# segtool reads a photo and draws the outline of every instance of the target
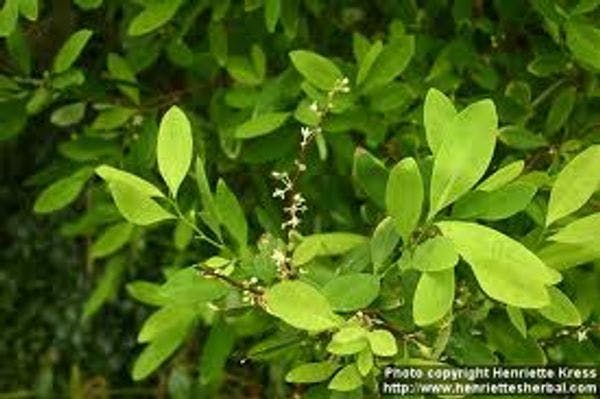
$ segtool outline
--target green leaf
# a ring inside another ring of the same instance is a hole
[[[210,23],[208,30],[209,44],[210,52],[221,67],[225,66],[227,62],[228,50],[228,42],[227,33],[223,24],[218,22],[216,23]]]
[[[268,32],[271,33],[275,32],[276,26],[280,16],[281,8],[281,0],[264,0],[264,14],[266,27]]]
[[[148,225],[162,221],[175,218],[172,214],[163,209],[158,203],[141,191],[136,186],[130,185],[121,181],[116,180],[109,182],[109,187],[114,201],[119,211],[125,219],[134,224],[143,226]]]
[[[581,317],[578,310],[568,297],[557,288],[555,287],[549,287],[548,291],[550,298],[550,304],[537,310],[538,312],[547,319],[562,325],[573,326],[579,326],[582,322]]]
[[[598,45],[600,42],[600,30],[589,24],[576,19],[569,19],[565,25],[566,39],[567,46],[571,51],[577,61],[583,66],[594,71],[600,70],[600,55],[598,49]]]
[[[306,80],[318,88],[327,91],[332,90],[335,86],[337,81],[343,77],[342,73],[332,61],[318,54],[304,50],[298,50],[288,53],[295,67]]]
[[[593,145],[586,149],[571,160],[561,171],[558,175],[551,190],[550,198],[546,220],[546,226],[548,226],[557,220],[568,215],[577,210],[587,202],[593,193],[597,190],[600,183],[600,145]]]
[[[199,381],[201,385],[217,384],[222,380],[227,360],[230,356],[235,344],[235,331],[232,326],[225,323],[220,317],[212,326],[205,342],[202,348],[202,353],[199,364]]]
[[[370,348],[365,348],[358,354],[356,364],[359,371],[362,376],[367,376],[373,368],[374,363],[373,360],[373,354]]]
[[[424,125],[426,134],[427,142],[431,151],[434,156],[438,152],[446,135],[445,130],[451,123],[457,114],[457,112],[451,100],[440,91],[434,88],[429,89],[425,98],[423,113]]]
[[[315,383],[327,380],[339,368],[338,364],[328,361],[323,362],[307,363],[297,366],[288,373],[285,378],[286,382],[291,383]]]
[[[99,258],[107,256],[115,252],[125,245],[129,240],[133,231],[133,225],[128,222],[115,224],[106,229],[93,243],[90,251],[90,255],[95,258]]]
[[[53,111],[50,118],[51,123],[57,126],[64,127],[72,125],[80,122],[84,115],[86,106],[84,102],[79,102],[65,105]]]
[[[300,244],[295,248],[293,256],[293,263],[298,266],[305,264],[318,256],[332,256],[341,255],[349,251],[353,248],[367,241],[367,237],[351,233],[335,232],[331,233],[315,234],[304,238]]]
[[[469,219],[498,220],[505,219],[521,211],[525,210],[532,200],[536,193],[537,189],[533,184],[516,181],[491,192],[475,191],[469,193],[457,201],[452,211],[452,218]]]
[[[125,269],[125,260],[121,257],[115,257],[108,262],[105,269],[96,286],[90,296],[83,305],[82,319],[83,323],[96,313],[105,302],[115,295],[118,289],[121,278]]]
[[[333,313],[332,309],[325,296],[314,287],[301,281],[296,280],[292,281],[284,281],[276,284],[267,290],[264,297],[268,312],[281,319],[285,322],[296,328],[316,332],[335,328],[339,323],[338,317]]]
[[[534,254],[520,243],[491,228],[468,222],[447,221],[436,223],[444,236],[451,240],[459,254],[471,267],[483,291],[491,297],[497,300],[517,307],[530,308],[539,308],[549,304],[549,298],[545,287],[561,280],[560,274],[549,268]]]
[[[374,355],[388,357],[396,355],[398,351],[396,340],[392,334],[388,330],[379,329],[367,332],[367,339]]]
[[[363,91],[368,92],[375,88],[380,87],[389,83],[402,73],[408,65],[413,56],[415,49],[415,40],[414,36],[406,35],[396,39],[386,45],[380,53],[373,64],[363,84]]]
[[[365,308],[376,299],[379,294],[380,286],[379,278],[374,275],[362,273],[348,274],[332,278],[321,290],[334,310],[348,312]]]
[[[37,198],[33,208],[36,213],[49,213],[63,208],[75,200],[82,190],[85,184],[93,174],[93,169],[89,167],[84,167],[71,175],[55,182],[43,190]]]
[[[88,10],[95,9],[101,6],[103,1],[104,0],[74,0],[74,3],[78,5],[81,9]]]
[[[445,137],[439,150],[435,156],[431,180],[429,220],[436,215],[438,211],[455,201],[468,191],[483,176],[492,157],[494,151],[496,130],[498,122],[493,102],[489,100],[482,100],[469,106],[459,113],[446,128]]]
[[[164,115],[160,124],[157,142],[157,160],[159,170],[170,191],[173,198],[177,197],[177,192],[191,165],[193,148],[193,142],[190,123],[183,111],[176,106],[172,106]]]
[[[561,243],[554,243],[543,248],[537,252],[537,256],[548,266],[557,270],[564,270],[579,265],[591,262],[600,258],[600,239],[596,238],[579,244]]]
[[[374,271],[377,272],[381,269],[392,254],[400,239],[400,236],[396,229],[394,220],[390,217],[386,217],[376,228],[370,240],[370,248],[371,260],[373,264]]]
[[[131,36],[137,36],[146,34],[155,30],[167,23],[167,22],[173,18],[182,2],[182,0],[162,0],[160,1],[156,1],[148,2],[146,8],[133,19],[129,25],[128,30],[128,34]]]
[[[255,86],[261,84],[262,80],[255,70],[254,67],[248,59],[247,57],[237,56],[229,56],[226,67],[229,74],[237,81],[245,85],[251,86]]]
[[[207,225],[220,239],[221,233],[219,225],[220,221],[219,216],[213,195],[205,172],[203,160],[199,157],[197,157],[195,167],[195,175],[198,189],[203,209],[200,215],[202,219]]]
[[[560,92],[554,99],[546,118],[545,131],[547,135],[552,135],[558,131],[564,126],[575,104],[577,91],[574,86],[569,86],[560,91]]]
[[[79,56],[93,33],[91,30],[83,29],[72,34],[63,45],[55,57],[53,63],[53,72],[58,74],[67,71],[72,66]]]
[[[366,348],[368,348],[368,342],[365,336],[355,340],[339,341],[341,340],[333,340],[327,345],[326,350],[331,353],[335,355],[342,356],[351,355],[359,353]]]
[[[95,169],[95,173],[108,183],[112,183],[116,182],[131,186],[133,188],[145,196],[152,197],[165,197],[157,187],[146,181],[132,174],[112,167],[108,165],[101,165]]]
[[[134,104],[140,104],[139,90],[137,87],[137,80],[134,73],[126,60],[117,54],[113,53],[109,53],[107,59],[107,67],[110,78],[115,80],[119,83],[124,82],[121,84],[117,84],[117,88],[125,95],[132,100]]]
[[[359,85],[364,81],[372,67],[377,58],[381,52],[383,48],[382,42],[378,40],[370,46],[369,50],[361,61],[356,79],[356,84]]]
[[[354,154],[353,174],[357,183],[374,203],[382,209],[385,209],[386,187],[389,177],[389,173],[384,163],[362,148],[358,147]]]
[[[578,244],[596,240],[600,235],[600,212],[598,212],[574,221],[561,229],[555,234],[550,237],[549,240],[564,243]]]
[[[179,270],[170,276],[166,282],[161,286],[160,293],[171,300],[171,302],[183,305],[196,305],[212,301],[220,298],[227,294],[229,288],[221,281],[214,278],[208,278],[201,276],[198,270],[192,267]]]
[[[363,384],[361,376],[356,365],[354,364],[349,364],[343,368],[333,377],[328,386],[329,389],[335,391],[346,392],[354,390],[358,388]]]
[[[3,5],[2,9],[0,11],[0,37],[7,37],[16,29],[19,11],[20,0],[6,0]]]
[[[338,332],[337,332],[332,336],[332,341],[337,343],[344,344],[361,340],[366,337],[367,331],[364,327],[355,325],[343,326]]]
[[[138,112],[135,109],[118,106],[112,106],[102,110],[94,120],[91,125],[91,128],[97,130],[111,130],[119,128],[129,121],[130,118]]]
[[[504,359],[504,364],[517,366],[525,364],[534,365],[544,365],[546,361],[544,352],[533,337],[529,337],[525,338],[511,326],[506,318],[495,315],[487,318],[484,324],[485,334],[489,345],[502,355]]]
[[[154,339],[148,346],[146,346],[135,362],[133,367],[132,376],[135,382],[145,378],[158,368],[183,342],[187,336],[191,326],[189,323],[185,324],[177,325],[170,329],[165,331],[159,336]]]
[[[223,225],[235,240],[239,246],[243,247],[246,246],[248,237],[248,228],[245,216],[242,208],[234,194],[230,190],[224,181],[220,179],[217,184],[217,188],[216,192],[215,201],[216,208],[220,219]]]
[[[235,131],[235,137],[241,139],[247,139],[262,136],[270,133],[279,128],[288,118],[290,114],[287,112],[269,112],[250,119],[238,126]]]
[[[509,319],[513,325],[525,339],[527,336],[527,328],[523,313],[521,309],[513,306],[507,305],[506,309]]]
[[[30,21],[35,21],[38,17],[38,0],[19,0],[19,11],[24,17]]]
[[[149,317],[145,321],[138,335],[137,340],[139,343],[150,342],[158,337],[167,330],[180,325],[186,325],[192,323],[196,316],[196,314],[192,308],[183,306],[165,306],[156,311]]]
[[[437,271],[454,268],[458,262],[459,258],[458,254],[451,241],[443,236],[436,236],[420,244],[416,249],[411,260],[411,264],[414,269],[425,272]]]
[[[413,303],[413,316],[415,324],[422,326],[431,324],[439,320],[451,310],[454,297],[455,284],[454,273],[454,269],[447,269],[442,271],[432,272],[425,272],[421,275],[414,294]]]
[[[7,39],[6,42],[6,47],[10,55],[10,57],[24,75],[28,76],[31,74],[32,64],[32,58],[31,53],[27,39],[21,29],[17,27]]]
[[[478,185],[476,189],[489,192],[490,191],[496,190],[509,183],[518,177],[522,172],[525,166],[524,161],[520,160],[519,161],[515,161],[503,167],[495,172]]]
[[[387,213],[394,219],[397,231],[401,234],[405,243],[409,243],[411,234],[417,226],[421,215],[424,192],[423,184],[420,172],[418,166],[413,158],[405,158],[392,168],[388,179],[385,196]]]
[[[163,295],[160,291],[160,286],[157,284],[145,281],[135,281],[126,285],[126,289],[130,296],[139,301],[145,304],[156,306],[166,306],[169,302],[169,298]]]

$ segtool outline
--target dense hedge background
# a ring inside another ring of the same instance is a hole
[[[162,281],[164,272],[214,255],[212,247],[191,239],[192,233],[182,223],[129,229],[108,249],[93,249],[107,226],[123,221],[101,181],[88,174],[74,194],[65,189],[56,203],[40,205],[39,194],[49,185],[86,167],[107,163],[157,183],[155,146],[160,116],[173,104],[181,107],[192,122],[195,150],[202,156],[211,183],[223,177],[242,204],[254,243],[265,230],[277,237],[283,214],[273,195],[272,171],[288,168],[296,156],[307,107],[301,76],[290,62],[289,51],[305,48],[331,59],[354,83],[357,67],[375,41],[381,40],[388,52],[387,76],[367,76],[367,82],[383,78],[384,84],[356,97],[352,106],[333,113],[323,125],[324,137],[307,155],[308,168],[300,186],[310,205],[301,231],[352,231],[369,235],[379,221],[377,171],[357,172],[356,158],[364,148],[388,166],[407,156],[422,157],[427,147],[422,120],[424,97],[431,86],[448,94],[460,108],[481,98],[493,98],[502,128],[493,165],[524,158],[526,169],[555,173],[584,148],[600,142],[600,2],[591,0],[436,0],[432,1],[270,0],[74,0],[5,0],[0,13],[0,294],[0,390],[0,397],[55,397],[69,393],[74,397],[136,396],[190,398],[208,328],[198,327],[185,347],[149,379],[133,383],[130,368],[140,350],[135,338],[150,309],[131,298],[125,287],[134,280]],[[466,313],[485,340],[472,341],[469,325],[454,330],[445,355],[460,363],[513,362],[595,363],[600,359],[600,268],[590,260],[564,274],[564,286],[586,321],[577,330],[535,320],[528,339],[522,339],[501,313],[475,292]],[[215,363],[227,362],[227,372],[203,394],[219,392],[225,397],[285,397],[305,390],[284,384],[288,360],[271,364],[282,352],[252,358],[248,351],[258,340],[240,324],[236,344],[215,355]],[[544,203],[537,198],[525,211],[494,226],[529,242]],[[291,115],[257,138],[240,137],[236,129],[254,116],[285,111]],[[83,40],[71,59],[58,59],[59,49],[77,31]],[[188,181],[181,187],[180,200],[189,209],[196,198],[195,184]],[[409,35],[414,36],[414,50],[393,46]],[[600,210],[598,194],[588,203],[591,212]],[[415,289],[413,280],[402,289]]]

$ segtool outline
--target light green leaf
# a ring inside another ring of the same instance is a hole
[[[80,122],[84,115],[86,106],[84,102],[79,102],[65,105],[53,111],[50,118],[51,123],[57,126],[64,127],[72,125]]]
[[[149,342],[155,339],[167,330],[168,330],[176,326],[191,324],[197,315],[191,307],[183,306],[165,306],[156,311],[149,317],[145,321],[138,335],[137,340],[139,343]]]
[[[359,371],[362,376],[367,376],[372,369],[374,364],[373,359],[373,354],[370,348],[367,347],[360,352],[357,357],[356,364]]]
[[[444,236],[451,240],[461,256],[471,267],[482,289],[486,294],[495,299],[513,306],[527,308],[539,308],[547,305],[549,301],[546,286],[557,283],[561,278],[560,274],[549,268],[534,254],[519,242],[491,228],[468,222],[447,221],[436,223]]]
[[[398,351],[396,340],[392,334],[388,330],[379,329],[368,332],[367,337],[372,351],[374,355],[388,357],[396,355]]]
[[[129,121],[130,118],[138,112],[135,109],[118,106],[112,106],[102,110],[100,112],[91,124],[91,128],[97,130],[111,130],[119,128]]]
[[[191,165],[193,148],[193,142],[190,123],[183,111],[176,106],[172,106],[164,115],[160,124],[157,142],[157,160],[159,170],[170,191],[173,198],[177,197],[177,192]]]
[[[134,224],[143,226],[174,218],[174,216],[161,207],[158,203],[142,192],[136,186],[130,185],[118,180],[109,182],[109,188],[115,203],[119,211],[125,219]]]
[[[318,54],[304,50],[298,50],[288,53],[295,67],[306,80],[315,86],[323,90],[328,91],[332,90],[340,78],[342,78],[342,73],[332,61]]]
[[[53,63],[53,72],[58,74],[66,71],[72,66],[79,56],[93,33],[91,30],[83,29],[72,34],[63,45],[55,57]]]
[[[458,254],[451,241],[443,236],[436,236],[420,244],[416,249],[411,260],[411,264],[413,268],[424,272],[429,271],[437,271],[454,268],[458,262],[459,258]]]
[[[74,201],[82,190],[85,184],[93,174],[93,169],[89,167],[84,167],[71,175],[55,182],[42,191],[36,200],[33,208],[36,213],[49,213],[61,209]]]
[[[389,173],[383,162],[375,157],[363,148],[358,147],[354,154],[353,175],[358,185],[367,195],[372,201],[382,209],[385,209],[386,187],[389,177]]]
[[[146,34],[159,28],[173,18],[182,2],[182,0],[163,0],[159,1],[147,2],[147,7],[132,20],[128,28],[128,34],[131,36],[137,36]]]
[[[200,215],[205,224],[220,238],[221,234],[219,223],[220,223],[219,216],[213,195],[210,188],[206,174],[203,161],[200,157],[196,157],[195,172],[196,181],[203,209]]]
[[[549,287],[548,291],[550,298],[550,304],[537,310],[541,315],[550,320],[562,325],[573,326],[579,326],[582,322],[581,317],[577,308],[564,293],[562,293],[557,287]]]
[[[489,100],[482,100],[469,106],[459,113],[446,128],[443,143],[435,156],[431,180],[429,220],[436,215],[438,211],[455,201],[468,191],[483,175],[493,155],[498,120],[493,102]]]
[[[83,305],[82,321],[85,322],[99,310],[103,304],[109,300],[114,296],[118,289],[121,278],[125,269],[125,260],[121,257],[113,257],[107,264],[104,271],[97,284],[90,296]]]
[[[454,269],[447,269],[442,271],[432,272],[425,272],[421,275],[414,294],[413,303],[413,316],[415,324],[422,326],[431,324],[439,320],[451,310],[454,297],[455,284],[454,273]]]
[[[7,37],[16,29],[19,11],[20,0],[6,0],[3,5],[2,9],[0,11],[0,37]]]
[[[104,0],[74,0],[74,3],[78,5],[81,9],[88,10],[95,9],[101,6],[103,1]]]
[[[496,190],[507,184],[511,182],[519,176],[522,172],[525,166],[524,161],[520,160],[511,163],[503,167],[492,174],[476,187],[477,190],[485,191],[489,192],[490,191]]]
[[[328,361],[323,362],[307,363],[297,366],[288,373],[285,378],[286,382],[291,383],[317,383],[329,379],[334,372],[339,368],[338,364]]]
[[[156,306],[164,306],[169,303],[169,298],[163,295],[160,291],[160,286],[157,284],[145,281],[135,281],[126,285],[126,289],[130,296],[139,301],[145,304]]]
[[[577,89],[573,86],[569,86],[560,91],[553,101],[547,116],[545,126],[545,131],[547,135],[551,135],[560,130],[560,128],[564,126],[574,106],[576,99]]]
[[[346,392],[354,390],[361,386],[363,384],[361,376],[356,365],[354,364],[349,364],[340,370],[333,378],[329,383],[328,388],[335,391]]]
[[[555,234],[549,238],[549,240],[563,243],[582,244],[591,241],[597,240],[600,235],[600,212],[598,212],[574,221],[561,229]]]
[[[216,192],[215,201],[216,208],[220,219],[223,225],[235,240],[239,246],[243,247],[247,244],[248,228],[246,219],[242,208],[234,194],[230,190],[224,181],[220,179],[217,184],[217,188]]]
[[[331,353],[335,355],[341,356],[345,356],[359,353],[366,348],[368,348],[368,343],[367,338],[363,337],[357,340],[349,341],[341,341],[333,340],[327,345],[326,350]]]
[[[356,84],[360,85],[365,79],[370,70],[383,48],[383,43],[379,40],[372,44],[369,50],[361,61],[356,79]]]
[[[274,285],[267,290],[264,297],[268,312],[281,319],[285,322],[296,328],[315,332],[335,328],[339,323],[338,317],[333,313],[332,309],[325,296],[314,287],[301,281],[296,280],[292,281],[283,281]]]
[[[424,192],[423,184],[420,172],[418,166],[413,158],[405,158],[392,168],[388,179],[385,196],[387,213],[394,219],[397,231],[402,235],[405,244],[409,242],[412,233],[418,224],[421,215]]]
[[[255,86],[261,84],[262,80],[247,57],[239,56],[232,56],[234,55],[228,57],[228,59],[226,67],[229,74],[237,81],[245,85],[251,86]]]
[[[265,135],[270,133],[279,128],[289,117],[289,112],[269,112],[255,117],[243,123],[236,128],[235,133],[235,137],[241,139],[247,139]]]
[[[376,299],[379,293],[380,285],[379,279],[376,275],[361,273],[347,274],[335,277],[328,282],[323,288],[322,291],[334,310],[347,312],[365,308]]]
[[[134,73],[126,60],[117,54],[113,53],[109,53],[107,59],[107,67],[110,78],[117,81],[117,86],[117,87],[121,92],[132,100],[134,104],[139,104],[140,100],[139,94],[139,90],[137,87],[137,80]],[[119,85],[118,83],[125,82]]]
[[[128,222],[115,224],[106,229],[93,243],[90,251],[90,255],[95,258],[99,258],[107,256],[115,252],[125,245],[129,240],[133,231],[133,225]]]
[[[157,337],[147,346],[144,349],[135,362],[133,367],[132,376],[135,382],[145,378],[158,368],[183,342],[187,336],[191,326],[190,324],[182,324],[165,331],[161,335]]]
[[[152,197],[165,197],[157,187],[146,181],[132,174],[112,167],[108,165],[101,165],[95,169],[95,173],[108,183],[118,182],[127,185],[131,186],[145,196]]]
[[[521,335],[525,338],[527,337],[527,328],[523,313],[521,309],[513,306],[507,305],[506,310],[509,318],[514,327],[518,330]]]
[[[293,258],[293,263],[298,266],[305,264],[318,256],[334,256],[343,254],[355,247],[367,241],[367,237],[351,233],[335,232],[331,233],[315,234],[304,238],[294,251]]]
[[[339,331],[334,334],[332,338],[332,342],[343,344],[361,340],[366,337],[367,332],[366,328],[356,325],[343,326]]]
[[[600,29],[596,28],[590,24],[581,21],[576,19],[569,19],[565,25],[566,37],[566,42],[568,47],[571,51],[578,62],[583,66],[596,71],[600,70],[600,55],[598,49],[598,45],[600,42]]]
[[[558,175],[551,190],[550,198],[546,220],[546,226],[548,226],[557,220],[568,215],[577,210],[587,202],[593,193],[597,190],[600,183],[600,145],[593,145],[586,149],[571,160],[561,171]]]
[[[453,208],[452,213],[452,218],[469,219],[498,220],[505,219],[521,211],[525,210],[532,200],[536,193],[537,189],[533,184],[524,183],[517,181],[490,192],[480,191],[474,191],[467,194],[457,201]]]
[[[389,83],[403,72],[408,65],[413,56],[415,49],[415,40],[414,36],[405,35],[392,41],[385,46],[373,64],[363,84],[363,91],[368,92],[373,89]]]
[[[457,114],[457,112],[451,100],[440,91],[432,87],[426,94],[423,112],[424,125],[428,144],[431,151],[434,156],[438,152],[446,135],[446,130]]]
[[[229,288],[221,281],[214,278],[208,278],[201,276],[199,271],[192,267],[179,270],[170,276],[166,282],[161,286],[160,293],[171,300],[171,302],[183,305],[196,305],[218,299],[227,294]]]
[[[281,6],[281,0],[264,0],[264,14],[266,27],[268,32],[271,33],[275,32],[276,26],[280,16]]]
[[[547,266],[557,270],[564,270],[579,265],[591,262],[600,258],[600,239],[596,238],[579,244],[563,243],[558,242],[544,247],[536,253],[537,255]]]

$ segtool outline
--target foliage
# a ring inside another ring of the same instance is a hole
[[[35,152],[29,161],[37,171],[23,182],[37,194],[26,206],[42,220],[57,220],[56,233],[82,247],[81,272],[95,284],[81,305],[77,322],[86,334],[95,334],[90,326],[101,326],[109,310],[133,298],[141,312],[151,311],[136,335],[140,351],[126,368],[131,378],[175,397],[337,397],[339,392],[376,397],[378,377],[384,364],[594,364],[600,356],[600,221],[600,142],[599,89],[600,2],[583,0],[505,1],[362,2],[313,0],[213,1],[56,1],[6,0],[0,12],[0,30],[6,55],[0,74],[0,139],[3,145]],[[87,385],[81,381],[97,370],[72,366],[70,394],[85,398]],[[57,384],[47,392],[65,390],[66,383]]]

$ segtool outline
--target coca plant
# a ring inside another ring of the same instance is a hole
[[[129,293],[142,302],[157,307],[139,332],[138,341],[146,345],[133,366],[133,379],[145,378],[183,344],[193,328],[201,323],[213,326],[203,351],[203,362],[211,363],[232,328],[252,336],[251,331],[264,323],[272,323],[269,336],[256,343],[248,351],[250,357],[287,348],[297,354],[288,364],[284,380],[296,384],[324,384],[332,391],[376,390],[376,380],[385,364],[444,364],[451,331],[467,329],[476,321],[486,326],[486,314],[502,308],[527,347],[524,359],[544,362],[541,350],[528,331],[528,320],[542,317],[560,325],[576,327],[583,325],[580,311],[559,287],[563,270],[598,257],[596,230],[599,216],[586,205],[600,184],[600,146],[592,145],[575,156],[555,174],[526,169],[522,159],[489,170],[500,129],[495,104],[489,99],[478,100],[459,110],[441,91],[430,89],[425,99],[423,121],[430,155],[403,158],[389,170],[369,153],[358,150],[356,168],[366,168],[365,185],[381,178],[384,189],[374,201],[386,204],[376,228],[370,232],[326,231],[301,235],[299,229],[305,209],[310,206],[294,182],[306,169],[303,158],[327,115],[351,91],[349,81],[330,60],[305,50],[290,53],[291,60],[312,88],[306,119],[313,123],[299,129],[299,151],[291,171],[273,171],[273,175],[283,186],[274,188],[273,196],[284,200],[283,240],[266,233],[255,242],[249,241],[247,220],[238,199],[223,179],[211,186],[200,156],[194,159],[191,128],[184,111],[173,105],[161,119],[156,149],[158,168],[165,187],[160,187],[127,172],[104,165],[97,167],[95,173],[104,179],[122,216],[136,226],[179,221],[192,229],[196,238],[214,246],[214,255],[169,274],[163,284],[139,281],[128,285]],[[525,210],[535,222],[524,236],[512,237],[495,226]],[[185,178],[195,179],[198,189],[196,202],[183,210],[176,195]],[[480,356],[494,358],[491,350],[482,344]],[[256,119],[253,128],[259,130],[270,122]],[[477,314],[478,319],[465,319],[467,314]],[[496,316],[491,325],[505,322]],[[585,338],[586,326],[578,331]],[[357,78],[353,86],[362,87]]]

